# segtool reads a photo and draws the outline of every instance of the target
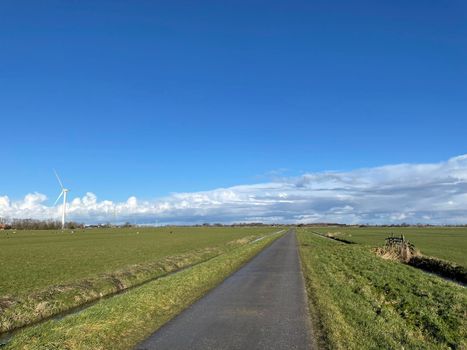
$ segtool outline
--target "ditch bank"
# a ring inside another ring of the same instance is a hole
[[[311,231],[311,233],[315,234],[322,237],[327,238],[347,244],[355,244],[355,242],[344,239],[330,233],[324,234],[320,233],[316,231]]]
[[[458,283],[464,286],[467,284],[467,269],[462,266],[457,265],[450,262],[427,256],[420,255],[422,256],[416,256],[411,258],[407,263],[409,265],[427,272],[435,274],[441,277]]]
[[[5,346],[14,335],[26,329],[51,320],[57,321],[62,319],[67,316],[77,314],[102,301],[130,291],[153,281],[178,273],[195,266],[213,259],[223,254],[218,254],[205,260],[202,260],[180,268],[176,270],[170,271],[165,273],[132,285],[126,288],[118,289],[118,287],[122,287],[121,281],[116,281],[117,290],[116,291],[88,301],[82,304],[64,310],[36,320],[28,324],[25,324],[2,333],[0,333],[0,347]]]

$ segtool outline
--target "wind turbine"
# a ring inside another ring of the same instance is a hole
[[[69,191],[69,189],[66,189],[63,185],[57,173],[54,168],[54,172],[57,179],[59,183],[61,188],[61,192],[55,202],[54,205],[54,207],[62,196],[63,196],[63,200],[62,217],[62,229],[66,228],[65,227],[66,211],[66,206],[67,194]]]

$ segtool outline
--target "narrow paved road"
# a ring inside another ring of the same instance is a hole
[[[312,342],[304,284],[296,244],[295,232],[289,232],[258,255],[251,261],[227,279],[219,286],[168,323],[135,348],[164,350],[191,349],[195,350],[222,349],[312,349]]]

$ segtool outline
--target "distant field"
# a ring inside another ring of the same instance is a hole
[[[188,227],[186,228],[147,228],[75,230],[74,235],[68,232],[52,231],[0,231],[0,269],[1,273],[0,290],[0,295],[26,293],[53,285],[65,283],[99,274],[113,271],[134,264],[139,264],[207,247],[217,246],[250,235],[258,235],[274,231],[274,228],[268,227],[253,228],[249,227],[239,228],[222,228]]]
[[[385,244],[384,239],[392,233],[398,235],[402,234],[420,250],[422,254],[435,257],[454,262],[467,268],[467,228],[445,227],[433,227],[419,228],[413,227],[399,228],[379,227],[375,228],[371,227],[356,228],[338,227],[320,227],[312,230],[320,233],[335,232],[341,232],[341,237],[356,243],[374,246],[381,246]]]
[[[323,349],[463,349],[467,348],[467,321],[464,313],[467,308],[467,293],[464,287],[398,262],[385,260],[375,255],[368,246],[356,244],[346,244],[311,233],[314,229],[307,228],[298,230],[299,246],[311,309],[311,313]],[[358,235],[371,235],[370,230],[366,232],[357,230]],[[417,236],[423,243],[423,238]]]

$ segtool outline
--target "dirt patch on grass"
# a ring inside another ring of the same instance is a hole
[[[377,255],[386,260],[397,261],[407,263],[414,257],[419,255],[419,253],[417,252],[410,252],[412,251],[405,249],[407,248],[391,247],[378,247],[374,249],[374,251]]]
[[[248,236],[235,240],[231,241],[227,243],[230,246],[240,246],[248,243],[253,239],[257,237],[255,236]]]
[[[14,298],[6,296],[2,297],[0,297],[0,311],[4,312],[2,311],[6,309],[7,309],[13,305],[14,305],[15,301]]]

